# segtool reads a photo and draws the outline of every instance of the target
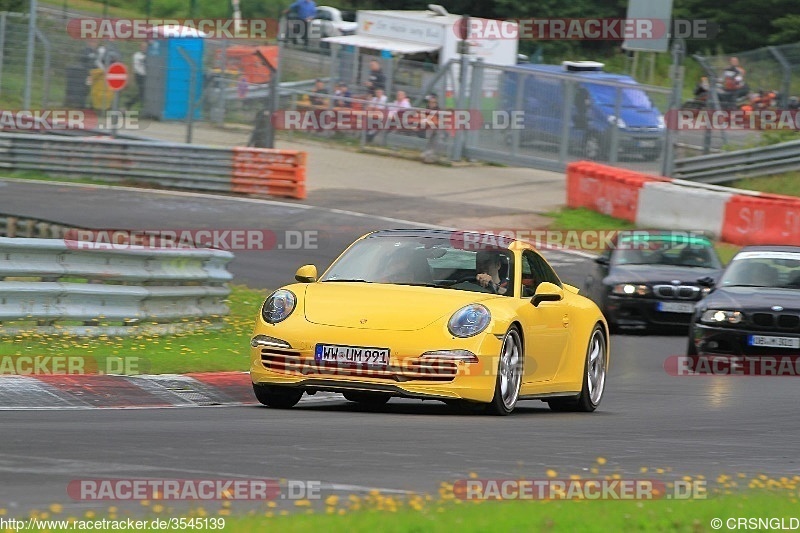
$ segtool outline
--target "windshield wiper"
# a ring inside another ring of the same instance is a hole
[[[354,279],[342,278],[338,278],[336,279],[330,279],[322,281],[324,282],[350,282],[369,283],[373,283],[373,282],[362,279],[358,279],[352,278]]]
[[[431,283],[423,283],[410,282],[406,283],[394,283],[392,284],[399,285],[414,286],[429,287],[448,288],[450,287],[445,287],[437,284]]]

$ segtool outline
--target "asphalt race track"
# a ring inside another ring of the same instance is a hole
[[[441,403],[393,399],[381,410],[368,410],[334,396],[308,398],[290,412],[252,406],[124,410],[0,411],[3,438],[0,447],[0,506],[12,510],[65,502],[70,509],[106,505],[70,503],[65,490],[70,480],[82,478],[280,478],[321,482],[328,491],[370,488],[435,492],[441,482],[463,479],[473,472],[482,478],[543,478],[547,469],[555,469],[561,476],[588,474],[598,456],[608,459],[599,474],[646,477],[661,467],[667,479],[700,474],[712,480],[717,474],[758,473],[781,476],[799,475],[796,380],[788,377],[745,377],[669,376],[663,368],[666,357],[683,353],[686,343],[682,336],[628,336],[612,337],[611,365],[604,402],[594,414],[553,413],[541,402],[522,402],[514,415],[502,418],[456,413]],[[291,278],[296,266],[310,261],[324,267],[354,237],[374,227],[394,227],[388,220],[281,202],[253,202],[45,184],[4,182],[0,188],[0,211],[88,227],[173,228],[210,227],[290,229],[344,228],[317,250],[240,253],[231,268],[240,282],[269,289]],[[548,254],[567,282],[579,283],[588,266],[585,258],[552,252]]]

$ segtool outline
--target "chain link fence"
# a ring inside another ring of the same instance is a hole
[[[482,117],[478,128],[443,132],[435,146],[442,158],[464,157],[507,164],[562,169],[572,160],[590,158],[651,173],[661,173],[667,137],[662,117],[669,111],[669,88],[635,84],[631,79],[605,73],[591,79],[556,66],[528,65],[501,67],[479,63],[469,65],[465,82],[461,79],[458,59],[439,67],[434,55],[421,54],[404,58],[311,40],[309,45],[286,43],[281,50],[279,109],[296,109],[320,78],[330,94],[339,82],[346,82],[351,98],[366,104],[371,62],[377,61],[384,75],[387,99],[391,103],[402,89],[417,108],[425,107],[425,95],[436,94],[443,109],[466,108]],[[157,57],[151,42],[148,50],[145,101],[141,101],[133,74],[133,56],[142,42],[128,40],[98,41],[77,38],[67,31],[70,15],[51,9],[38,12],[33,77],[30,88],[31,107],[110,109],[113,94],[106,86],[102,65],[98,61],[98,47],[105,47],[105,66],[112,60],[127,63],[131,77],[120,95],[120,108],[148,112],[155,119],[187,119],[186,104],[194,94],[194,118],[220,125],[237,123],[252,126],[257,115],[268,108],[271,73],[268,63],[275,65],[279,47],[274,43],[205,38],[193,57],[193,67],[180,57]],[[751,91],[776,90],[780,106],[786,106],[795,92],[800,93],[796,72],[800,61],[800,44],[769,47],[737,54]],[[0,13],[0,101],[5,109],[22,108],[26,90],[27,14]],[[694,155],[698,151],[755,145],[759,132],[679,131],[673,133],[680,155]],[[426,135],[388,132],[372,142],[362,135],[344,134],[345,140],[397,149],[425,150],[429,145]],[[719,80],[730,56],[695,56],[711,80]],[[318,137],[322,132],[312,131],[307,134]]]
[[[771,46],[729,55],[693,55],[694,59],[700,64],[713,89],[716,93],[716,97],[700,103],[706,107],[734,108],[756,104],[778,109],[787,109],[797,105],[797,98],[800,94],[800,43]],[[707,154],[710,149],[733,149],[751,147],[758,143],[761,135],[757,132],[727,132],[721,130],[708,132],[703,140],[704,150]],[[744,69],[744,78],[745,88],[737,95],[724,87],[725,69],[729,67],[732,56],[737,58],[740,66]],[[775,95],[765,101],[770,92]],[[686,80],[692,84],[700,80]]]

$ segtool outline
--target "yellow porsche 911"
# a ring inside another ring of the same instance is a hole
[[[476,233],[434,230],[389,230],[373,232],[353,242],[320,278],[314,265],[302,266],[295,275],[297,283],[280,288],[268,296],[259,313],[251,343],[250,372],[256,397],[261,403],[274,408],[292,408],[306,392],[339,391],[349,401],[381,405],[394,396],[438,400],[461,406],[484,407],[489,412],[503,416],[512,412],[519,400],[545,400],[554,411],[594,411],[603,396],[609,360],[609,337],[607,323],[597,306],[571,286],[563,283],[542,256],[527,242]]]

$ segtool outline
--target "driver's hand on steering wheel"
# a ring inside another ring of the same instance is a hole
[[[481,287],[488,288],[493,293],[497,295],[500,288],[498,284],[494,283],[491,275],[484,273],[480,273],[476,275],[476,280]]]

